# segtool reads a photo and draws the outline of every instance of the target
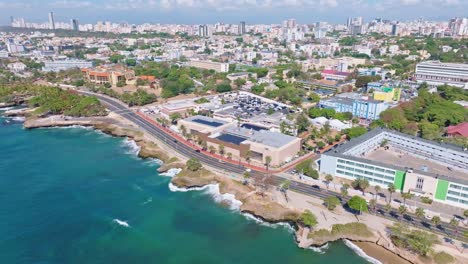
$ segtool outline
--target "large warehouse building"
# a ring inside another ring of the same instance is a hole
[[[401,192],[410,192],[417,195],[429,197],[437,201],[468,209],[468,153],[466,149],[452,145],[425,140],[420,138],[385,129],[375,129],[370,132],[326,152],[322,156],[320,160],[320,172],[351,180],[358,178],[366,178],[371,185],[380,185],[385,188],[390,184],[394,184],[397,190]]]

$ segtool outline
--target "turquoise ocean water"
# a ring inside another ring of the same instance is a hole
[[[0,263],[113,263],[331,263],[341,263],[354,264],[367,262],[342,243],[333,243],[321,252],[297,249],[291,230],[283,226],[269,226],[255,221],[214,201],[213,195],[207,191],[173,192],[168,187],[171,178],[156,174],[157,161],[137,159],[133,145],[124,139],[117,139],[89,129],[77,128],[63,128],[24,130],[21,123],[0,117]]]

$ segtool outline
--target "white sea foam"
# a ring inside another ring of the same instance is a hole
[[[242,202],[236,199],[234,195],[229,193],[221,194],[219,188],[219,184],[212,184],[206,185],[202,187],[186,188],[182,188],[178,187],[171,183],[169,183],[169,189],[173,192],[179,192],[200,191],[204,191],[204,193],[209,194],[216,202],[220,203],[224,203],[228,204],[230,209],[238,211],[240,208],[242,204]]]
[[[277,228],[279,227],[287,229],[289,232],[294,233],[295,231],[291,224],[287,223],[288,222],[271,223],[264,221],[261,219],[249,213],[243,213],[244,217],[249,220],[251,220],[255,222],[260,225],[276,229]]]
[[[144,203],[143,201],[142,205],[145,205],[151,202],[152,202],[152,197],[148,198]]]
[[[72,125],[68,126],[65,126],[61,128],[68,129],[72,129],[77,128],[81,129],[92,130],[93,128],[89,126],[77,125]]]
[[[179,168],[172,168],[167,171],[163,173],[161,173],[158,175],[169,177],[174,177],[183,170]]]
[[[140,147],[136,144],[136,142],[127,138],[123,141],[122,145],[128,154],[137,155],[138,155],[139,151],[140,151]]]
[[[163,165],[163,161],[155,158],[148,158],[145,160],[145,164],[150,165],[155,165],[159,166]]]
[[[170,182],[169,185],[169,190],[173,192],[181,192],[198,191],[202,191],[208,188],[208,185],[202,187],[184,188],[183,188],[176,186]]]
[[[122,226],[126,227],[130,227],[130,224],[129,226],[128,222],[120,220],[116,218],[117,219],[113,219],[113,223],[114,222]]]
[[[361,248],[354,244],[350,241],[345,239],[344,241],[345,245],[349,247],[351,249],[358,255],[363,258],[370,263],[375,264],[383,264],[380,261],[366,254]]]
[[[14,106],[12,107],[0,107],[0,111],[6,111],[11,110],[17,108]]]
[[[23,122],[25,121],[25,117],[15,116],[17,117],[7,117],[7,119],[17,122]]]
[[[320,247],[312,247],[314,246],[309,247],[309,249],[320,254],[324,254],[329,247],[329,245],[327,242],[326,244]]]

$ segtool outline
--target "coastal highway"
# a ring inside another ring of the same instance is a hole
[[[179,142],[161,129],[137,114],[131,110],[128,106],[117,100],[104,95],[94,93],[85,91],[77,91],[84,95],[93,96],[97,97],[109,110],[118,114],[137,125],[148,133],[162,141],[179,153],[187,157],[193,157],[198,159],[203,163],[209,166],[233,173],[243,174],[247,168],[241,165],[225,162],[221,162],[215,158],[196,151]],[[422,223],[414,214],[407,213],[405,218],[395,210],[391,213],[387,213],[383,205],[378,204],[373,212],[374,214],[391,220],[398,221],[416,226],[423,229],[429,229],[433,232],[436,232],[445,236],[457,237],[461,238],[466,228],[459,227],[458,230],[454,227],[444,222],[440,224],[438,228],[426,223]],[[339,196],[338,192],[335,192],[293,180],[289,188],[292,191],[320,198],[324,198],[332,195]],[[286,179],[275,175],[271,175],[273,184],[277,186]],[[251,173],[252,177],[264,177],[265,173],[260,171],[252,170]],[[343,199],[342,204],[346,203],[347,199]]]

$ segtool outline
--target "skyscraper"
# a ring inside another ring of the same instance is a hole
[[[246,23],[243,21],[241,21],[238,27],[238,34],[241,35],[245,34],[246,32],[246,26],[245,28]]]
[[[74,31],[79,31],[79,23],[77,19],[71,19],[71,24],[73,32]]]
[[[208,27],[207,25],[200,25],[199,28],[199,36],[202,37],[207,37],[209,36]]]
[[[55,30],[55,27],[54,14],[55,13],[51,12],[49,14],[49,29],[54,30]]]

